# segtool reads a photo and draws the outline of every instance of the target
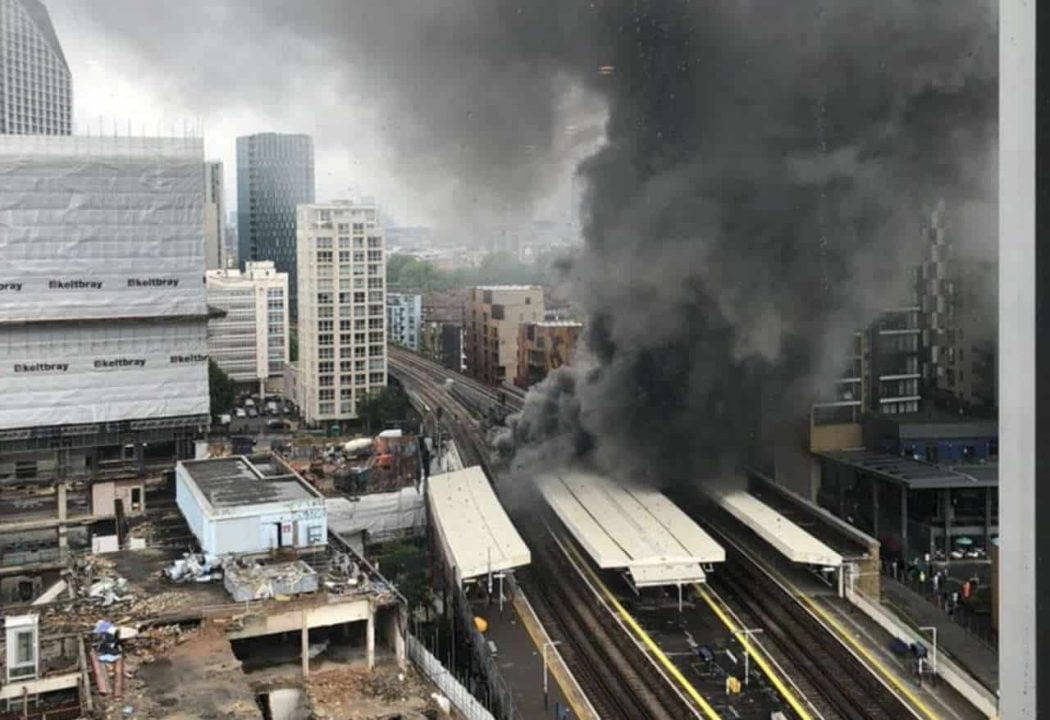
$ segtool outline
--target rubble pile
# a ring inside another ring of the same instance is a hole
[[[306,687],[307,698],[314,716],[320,720],[370,720],[397,716],[405,718],[439,717],[440,704],[433,696],[433,690],[413,671],[404,672],[394,669],[377,669],[370,672],[364,669],[348,668],[323,671],[311,674]]]
[[[208,554],[186,552],[181,559],[177,559],[163,571],[165,577],[176,583],[195,582],[208,582],[215,580],[222,579],[226,562],[224,558],[213,556]]]

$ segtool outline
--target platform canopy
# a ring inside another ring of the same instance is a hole
[[[843,557],[824,543],[771,507],[745,491],[731,491],[727,492],[711,491],[711,496],[724,509],[747,526],[761,538],[794,563],[840,568],[843,562]]]
[[[701,565],[725,561],[725,550],[683,512],[660,492],[647,486],[622,484],[607,477],[584,471],[564,471],[538,478],[539,488],[550,507],[599,568],[625,568],[636,587],[680,584],[703,581],[706,577]]]
[[[506,514],[481,467],[474,466],[460,470],[431,476],[428,482],[427,495],[434,523],[447,561],[455,572],[458,580],[462,581],[527,565],[531,562],[531,553]]]

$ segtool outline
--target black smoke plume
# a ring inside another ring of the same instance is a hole
[[[413,161],[404,182],[441,196],[458,222],[511,208],[527,216],[562,151],[563,100],[578,90],[601,99],[607,112],[602,147],[577,170],[586,193],[583,222],[586,246],[565,280],[589,315],[586,346],[573,369],[560,371],[534,390],[504,441],[520,462],[560,462],[582,455],[614,472],[655,475],[660,481],[696,478],[755,458],[778,420],[798,413],[840,371],[850,333],[885,307],[907,302],[912,267],[923,251],[921,224],[936,202],[962,213],[952,232],[973,236],[968,244],[994,254],[997,8],[993,0],[516,0],[311,0],[186,0],[177,4],[126,0],[53,0],[54,5],[82,5],[114,41],[133,47],[146,66],[163,71],[165,92],[205,105],[267,107],[276,115],[305,107],[320,141],[354,144],[358,117],[379,113],[386,142]]]

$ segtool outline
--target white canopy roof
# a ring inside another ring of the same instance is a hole
[[[530,552],[505,512],[481,468],[475,465],[466,469],[430,476],[427,493],[435,526],[448,562],[455,570],[460,581],[529,564],[531,560]]]
[[[656,490],[645,486],[625,485],[596,474],[577,471],[567,471],[539,478],[539,487],[551,508],[600,568],[626,568],[637,586],[673,584],[703,581],[705,577],[700,564],[725,561],[725,550],[676,506]]]
[[[712,492],[712,497],[727,511],[754,531],[760,537],[793,562],[814,565],[840,567],[843,561],[842,556],[774,509],[745,491],[733,491],[731,492]]]

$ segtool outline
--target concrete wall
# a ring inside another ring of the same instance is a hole
[[[122,500],[125,515],[139,515],[145,513],[145,488],[142,479],[131,479],[129,480],[105,481],[95,481],[91,487],[91,503],[92,513],[96,515],[115,515],[115,501],[118,499]],[[139,492],[139,508],[135,511],[132,504],[132,491],[136,487]]]

